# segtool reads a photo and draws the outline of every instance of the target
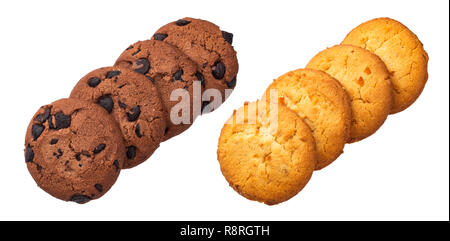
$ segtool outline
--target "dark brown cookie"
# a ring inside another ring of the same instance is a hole
[[[147,160],[158,147],[163,137],[166,124],[163,107],[159,94],[155,85],[145,77],[127,68],[113,67],[105,67],[93,71],[88,74],[79,81],[72,91],[70,97],[94,102],[101,106],[111,114],[119,124],[126,143],[127,149],[126,153],[127,159],[124,164],[124,168],[131,168]]]
[[[62,200],[76,202],[81,204],[100,197],[108,191],[115,182],[125,159],[125,145],[119,127],[112,117],[102,108],[94,104],[80,100],[68,99],[62,99],[40,108],[31,121],[27,129],[25,145],[25,159],[28,169],[38,186],[53,196]]]
[[[178,49],[164,42],[152,40],[140,41],[132,45],[123,52],[116,62],[116,66],[130,67],[136,72],[144,75],[156,85],[159,91],[166,112],[167,128],[164,138],[166,140],[181,133],[189,128],[197,115],[196,112],[200,113],[201,89],[201,85],[203,78],[202,74],[198,70],[196,64]],[[172,101],[170,97],[172,93],[177,96],[177,89],[182,95],[186,94],[185,99],[190,98],[186,101],[182,101],[182,97]],[[196,91],[194,91],[194,82],[198,80]],[[200,103],[196,110],[194,108],[194,102]],[[180,122],[181,117],[186,117],[185,122]]]
[[[184,18],[168,24],[162,27],[154,34],[152,39],[166,42],[177,47],[196,63],[199,67],[205,79],[205,87],[208,89],[215,89],[219,90],[222,96],[221,104],[226,98],[225,89],[234,89],[236,82],[236,76],[238,72],[238,62],[236,54],[232,46],[233,34],[223,31],[216,25],[205,20],[189,18]]]

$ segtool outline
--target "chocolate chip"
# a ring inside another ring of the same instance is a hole
[[[83,204],[88,202],[92,199],[88,196],[84,195],[74,195],[72,196],[70,201],[75,202],[79,204]]]
[[[127,105],[119,100],[118,99],[118,104],[120,108],[126,109],[127,107]]]
[[[184,72],[181,68],[180,70],[177,70],[173,75],[173,80],[179,81],[183,81],[182,76]]]
[[[98,192],[102,192],[103,190],[103,188],[101,184],[95,184],[94,186]]]
[[[222,31],[222,35],[225,40],[226,41],[230,44],[232,44],[233,40],[233,34],[225,31]]]
[[[36,116],[34,120],[37,122],[42,124],[42,123],[46,121],[48,117],[44,118],[44,114],[40,114]]]
[[[100,78],[94,77],[92,79],[91,77],[88,81],[88,85],[93,88],[97,86],[99,83],[100,85],[101,80]]]
[[[128,159],[133,160],[136,156],[136,147],[134,146],[131,146],[127,147],[126,155]]]
[[[72,171],[73,170],[69,165],[70,161],[69,163],[69,160],[66,160],[64,164],[66,167],[65,171]]]
[[[54,138],[52,140],[51,138],[50,144],[52,145],[56,144],[59,140],[60,139]]]
[[[226,82],[227,86],[230,88],[234,88],[236,84],[236,75],[230,82]]]
[[[87,157],[91,157],[91,156],[88,151],[84,150],[80,153],[83,155]]]
[[[134,48],[131,44],[127,49],[126,47],[126,50],[130,50]]]
[[[132,56],[134,56],[140,52],[142,50],[139,48],[134,52],[133,51]]]
[[[106,75],[106,78],[112,78],[121,74],[121,71],[115,70],[117,71],[108,71]]]
[[[42,133],[44,131],[45,127],[43,125],[39,124],[33,124],[32,127],[32,134],[34,141],[36,141]]]
[[[48,120],[48,124],[50,129],[55,129],[55,127],[53,123],[53,116],[50,115],[47,120]]]
[[[106,145],[107,144],[102,144],[104,143],[100,144],[93,150],[94,155],[95,154],[97,154],[101,152],[101,151],[105,149]]]
[[[204,86],[204,78],[203,74],[199,73],[201,72],[196,72],[195,75],[196,76],[198,81],[200,81],[201,85]]]
[[[140,107],[141,106],[137,106],[133,107],[130,111],[132,111],[127,113],[128,121],[132,122],[133,121],[137,120],[139,117],[141,112]]]
[[[140,128],[140,124],[138,123],[135,128],[135,132],[138,137],[141,138],[142,136],[141,129]]]
[[[98,98],[97,103],[110,113],[112,112],[114,105],[114,103],[112,99],[109,95],[105,95],[107,96],[102,96]]]
[[[120,164],[118,160],[114,160],[113,165],[118,169],[120,169]]]
[[[78,161],[81,161],[81,153],[76,153],[75,155],[75,159]]]
[[[58,159],[63,155],[63,151],[60,149],[57,150],[58,153],[54,152],[56,153],[53,153],[53,157],[54,156]]]
[[[25,162],[33,162],[34,156],[34,151],[33,151],[31,146],[29,144],[26,148],[25,153]]]
[[[169,36],[166,34],[161,33],[157,33],[153,35],[154,40],[157,40],[162,41]]]
[[[215,63],[215,64],[212,68],[212,75],[217,79],[222,79],[224,77],[226,70],[226,68],[223,62],[219,61]]]
[[[36,121],[42,124],[43,123],[49,118],[51,110],[51,108],[46,108],[43,114],[40,114],[36,116],[35,121]]]
[[[149,61],[145,58],[141,58],[136,61],[136,65],[137,67],[134,71],[141,74],[145,74],[149,71],[150,67],[150,65]]]
[[[184,26],[190,23],[191,23],[191,21],[180,19],[181,20],[177,20],[175,24],[178,26]]]
[[[59,112],[54,115],[55,119],[55,125],[56,129],[60,129],[67,128],[70,126],[71,122],[71,117],[72,116],[68,115],[63,114],[65,113]]]

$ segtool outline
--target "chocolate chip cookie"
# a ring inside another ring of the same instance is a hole
[[[220,105],[227,97],[225,91],[227,89],[234,89],[236,82],[236,76],[238,72],[238,62],[236,53],[232,46],[233,34],[225,31],[221,31],[218,26],[210,22],[204,20],[191,18],[184,18],[168,24],[162,27],[153,35],[152,39],[166,42],[175,46],[197,63],[205,80],[205,87],[208,89],[216,89],[221,93],[222,99],[220,102],[211,97],[211,105],[208,105],[208,111],[212,111]]]
[[[118,122],[126,143],[126,160],[124,164],[124,168],[131,168],[143,162],[150,157],[153,152],[157,149],[164,135],[166,124],[163,107],[157,88],[153,83],[142,75],[130,69],[118,67],[106,67],[92,71],[81,79],[72,91],[70,97],[93,102],[102,107]]]
[[[167,123],[167,128],[164,137],[164,141],[181,133],[190,127],[194,120],[201,110],[201,86],[205,78],[191,59],[176,48],[162,41],[150,40],[136,42],[125,50],[117,60],[115,65],[133,69],[137,73],[145,75],[147,80],[155,84],[160,94],[164,106]],[[194,82],[198,88],[194,92]],[[198,106],[194,105],[198,102]]]
[[[70,99],[62,99],[41,107],[34,116],[27,129],[25,144],[25,159],[28,169],[38,186],[53,196],[62,200],[76,202],[81,204],[100,197],[106,193],[116,181],[125,160],[125,144],[118,125],[110,115],[102,108],[97,105],[85,101]]]

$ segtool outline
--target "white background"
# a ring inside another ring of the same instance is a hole
[[[449,1],[291,1],[163,1],[51,1],[0,1],[0,103],[2,107],[0,122],[0,219],[103,220],[121,219],[128,220],[386,220],[449,220]],[[150,38],[160,26],[186,16],[206,19],[234,34],[234,46],[238,53],[240,68],[236,90],[217,112],[200,117],[188,131],[164,143],[147,162],[131,170],[124,170],[111,190],[101,199],[82,205],[57,200],[38,188],[29,174],[24,161],[23,146],[26,128],[32,116],[40,106],[69,95],[71,89],[83,75],[96,68],[111,65],[124,49],[134,42]],[[429,55],[429,80],[420,98],[407,110],[389,117],[380,130],[368,139],[345,147],[345,153],[332,165],[315,173],[306,188],[291,200],[275,206],[268,206],[245,199],[231,189],[221,174],[216,157],[217,142],[221,127],[230,114],[244,102],[257,100],[274,78],[288,71],[304,67],[311,57],[324,48],[338,44],[352,28],[367,20],[384,16],[399,20],[417,34]]]

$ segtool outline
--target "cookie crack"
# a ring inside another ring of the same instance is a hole
[[[405,29],[401,29],[403,30],[398,31],[392,36],[388,38],[383,40],[379,45],[379,46],[372,50],[374,51],[371,52],[376,52],[376,51],[384,46],[384,44],[385,44],[392,39],[396,38],[399,35],[405,31],[407,30]],[[401,39],[398,40],[402,41]],[[402,46],[404,45],[402,44],[401,44]]]

